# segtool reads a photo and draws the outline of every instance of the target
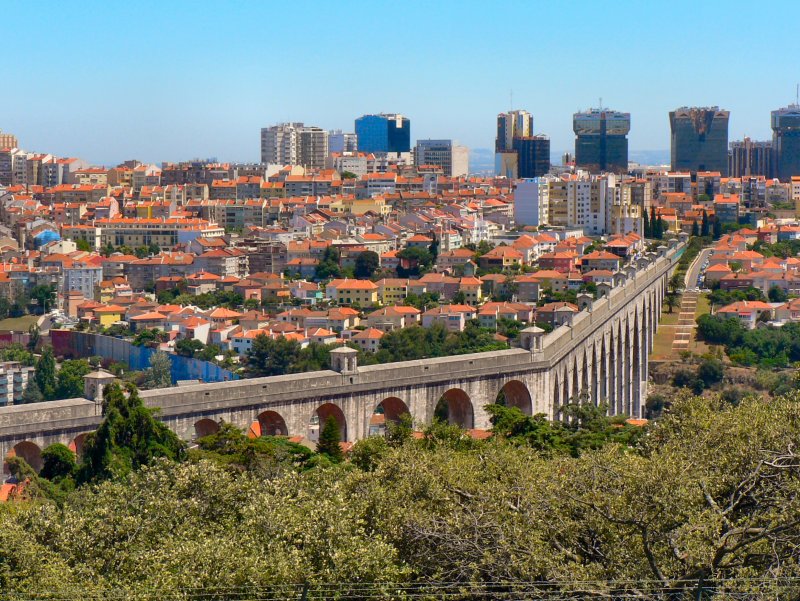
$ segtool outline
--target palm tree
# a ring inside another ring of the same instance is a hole
[[[666,297],[665,301],[668,308],[668,313],[672,314],[674,306],[677,306],[677,297],[674,292],[670,292]]]

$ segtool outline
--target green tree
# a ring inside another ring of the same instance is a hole
[[[156,346],[162,339],[162,333],[157,329],[144,329],[136,333],[132,342],[133,346]]]
[[[788,299],[788,295],[786,291],[781,288],[774,285],[770,287],[768,293],[768,297],[770,302],[776,302],[785,303]]]
[[[712,232],[714,240],[718,240],[722,234],[722,224],[719,218],[715,216],[713,223],[713,230]]]
[[[32,300],[36,301],[36,304],[40,309],[42,313],[46,313],[51,310],[55,303],[56,291],[54,285],[38,285],[31,288],[29,295]]]
[[[179,355],[191,358],[195,356],[195,354],[203,349],[205,345],[199,340],[192,338],[182,338],[175,343],[175,352]]]
[[[340,265],[340,252],[334,247],[329,245],[325,250],[315,270],[315,280],[322,280],[333,279],[341,277],[342,273]]]
[[[274,477],[290,471],[309,469],[314,454],[308,447],[292,442],[284,437],[266,436],[250,438],[232,424],[223,421],[216,433],[197,439],[197,449],[188,450],[188,458],[193,462],[208,460],[231,469],[236,473],[247,471],[263,477]]]
[[[28,348],[30,352],[35,352],[38,347],[41,340],[40,330],[37,324],[33,324],[28,328],[29,337],[28,344]]]
[[[657,219],[656,210],[655,206],[651,206],[650,211],[650,217],[649,221],[650,229],[650,233],[652,238],[658,238],[656,228]]]
[[[150,356],[150,367],[144,372],[143,387],[149,389],[166,388],[172,386],[172,380],[171,373],[172,363],[167,353],[161,351],[157,351]]]
[[[91,371],[91,367],[87,360],[83,359],[77,359],[75,360],[67,360],[62,363],[58,371],[56,376],[55,399],[62,399],[77,398],[83,396],[84,392],[84,376]]]
[[[288,369],[292,373],[300,373],[325,369],[330,369],[331,364],[330,351],[333,345],[327,345],[311,342],[307,347],[300,349]]]
[[[24,404],[37,403],[46,400],[37,383],[35,377],[29,378],[20,401],[20,404]]]
[[[355,263],[355,277],[362,279],[368,279],[372,277],[375,271],[379,268],[380,262],[380,258],[378,254],[372,251],[367,250],[362,252],[357,255]]]
[[[647,210],[643,210],[643,234],[645,238],[652,238],[652,234],[651,221]]]
[[[716,358],[710,357],[703,360],[697,368],[697,377],[703,381],[706,387],[710,387],[722,381],[724,374],[724,367],[723,362]]]
[[[341,439],[340,431],[338,423],[333,416],[328,416],[320,432],[316,450],[319,453],[326,456],[334,463],[340,463],[343,459],[343,454],[340,443]]]
[[[246,356],[246,366],[248,373],[255,377],[264,376],[282,375],[290,372],[291,366],[296,363],[301,349],[297,342],[283,337],[273,339],[262,334],[255,338],[251,347]]]
[[[691,236],[696,237],[700,235],[700,229],[696,220],[695,219],[692,223]]]
[[[655,223],[654,232],[654,237],[658,239],[663,239],[666,228],[666,224],[662,217],[659,215]]]
[[[261,307],[261,301],[257,298],[250,298],[243,302],[244,308],[248,310],[259,310]]]
[[[677,296],[674,292],[669,292],[665,298],[665,302],[668,308],[668,313],[672,313],[674,308],[678,305],[678,301]]]
[[[44,400],[51,400],[55,398],[57,382],[56,381],[56,365],[52,347],[48,346],[44,348],[40,357],[36,364],[34,375],[34,379],[42,395]]]
[[[216,360],[216,356],[223,354],[222,349],[218,345],[214,344],[208,344],[201,350],[195,354],[195,358],[206,361],[210,362]]]
[[[440,243],[434,231],[432,234],[432,241],[428,248],[428,251],[432,259],[432,262],[435,263],[438,257],[439,253]]]
[[[700,235],[703,237],[707,237],[710,235],[710,231],[709,220],[707,212],[704,209],[702,215]]]
[[[84,239],[77,239],[76,244],[77,250],[84,252],[91,252],[93,249],[88,241]]]
[[[397,253],[397,257],[410,263],[410,267],[407,268],[399,266],[397,270],[400,277],[407,277],[411,275],[418,275],[422,270],[426,269],[432,265],[433,259],[429,251],[425,248],[413,246],[404,248]]]
[[[79,481],[86,482],[122,477],[160,457],[176,460],[184,456],[184,445],[167,426],[155,418],[152,410],[145,407],[135,386],[129,383],[124,391],[119,383],[114,382],[105,388],[103,402],[104,418],[97,430],[87,435],[84,447],[84,457],[79,469]]]
[[[43,466],[40,472],[40,477],[53,481],[73,476],[77,466],[74,453],[66,446],[60,443],[56,443],[51,445],[42,451],[42,458]]]

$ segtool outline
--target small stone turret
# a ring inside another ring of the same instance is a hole
[[[545,330],[537,326],[530,326],[520,331],[520,339],[521,347],[532,352],[541,352],[543,349],[543,338],[545,334]]]
[[[357,359],[358,351],[349,347],[339,347],[331,351],[331,369],[345,375],[349,375],[356,374],[358,370]]]
[[[99,367],[98,369],[89,373],[84,376],[84,396],[89,400],[93,401],[98,404],[102,403],[103,399],[103,394],[107,386],[113,382],[116,378],[113,374]]]

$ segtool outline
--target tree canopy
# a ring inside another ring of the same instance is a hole
[[[373,251],[366,250],[357,255],[355,263],[355,277],[363,279],[367,279],[371,278],[380,265],[380,258],[378,254]]]
[[[275,440],[264,440],[265,450],[287,459],[264,471],[247,457],[260,444],[227,427],[199,442],[200,448],[185,462],[151,458],[137,470],[73,492],[57,504],[44,499],[12,508],[0,507],[0,585],[6,596],[76,598],[158,590],[162,597],[230,598],[233,588],[268,591],[282,598],[301,594],[301,582],[324,598],[357,598],[367,582],[384,598],[396,598],[400,585],[425,591],[431,583],[450,582],[470,599],[501,581],[510,592],[539,581],[549,591],[590,598],[655,598],[653,591],[670,591],[670,598],[718,598],[789,599],[798,591],[800,536],[800,460],[795,447],[800,434],[800,395],[795,393],[766,402],[750,396],[735,407],[716,398],[679,395],[665,415],[640,436],[584,445],[577,455],[561,445],[573,434],[598,441],[615,437],[615,427],[592,411],[574,418],[584,426],[550,424],[509,411],[497,413],[494,439],[476,442],[448,425],[433,424],[420,440],[409,436],[395,444],[372,439],[359,444],[358,461],[310,467],[306,454]],[[550,598],[544,591],[509,598]],[[696,595],[699,580],[710,596]]]
[[[129,384],[124,390],[120,384],[115,382],[105,388],[103,402],[104,419],[98,429],[87,436],[84,445],[84,459],[79,471],[79,481],[94,481],[124,476],[160,457],[175,459],[182,457],[184,450],[183,444],[169,428],[153,416],[153,411],[145,407],[135,386]]]

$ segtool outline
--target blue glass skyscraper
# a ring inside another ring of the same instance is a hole
[[[380,114],[376,115],[365,115],[355,120],[355,132],[358,138],[358,148],[359,152],[376,153],[392,153],[409,152],[411,148],[410,143],[410,120],[399,114]]]

